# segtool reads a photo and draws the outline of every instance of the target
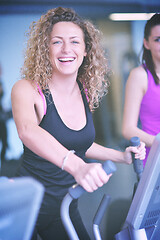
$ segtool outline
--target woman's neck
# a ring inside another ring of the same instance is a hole
[[[70,94],[74,91],[77,85],[77,80],[76,82],[77,74],[75,76],[71,75],[70,77],[70,75],[66,76],[67,75],[60,76],[62,75],[53,74],[52,78],[49,84],[49,86],[50,90],[55,92],[55,91],[64,94],[62,93],[66,93],[66,92]]]

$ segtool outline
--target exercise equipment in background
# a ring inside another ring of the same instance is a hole
[[[30,240],[31,238],[36,221],[42,200],[44,193],[44,189],[43,185],[34,179],[30,177],[22,177],[10,179],[6,177],[0,177],[0,240],[9,240],[13,239],[18,240]]]
[[[129,211],[124,225],[122,231],[116,234],[114,239],[118,240],[158,240],[160,237],[160,132],[155,138],[153,143],[149,154],[147,160],[144,170],[139,182],[132,202]]]

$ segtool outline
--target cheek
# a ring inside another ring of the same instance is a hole
[[[49,53],[50,53],[50,57],[53,58],[54,54],[53,48],[50,48]]]
[[[82,63],[86,55],[87,54],[82,54],[82,52],[79,58],[81,62]]]
[[[53,54],[51,53],[49,54],[50,62],[53,68],[55,65],[55,59]]]
[[[51,61],[52,58],[52,48],[50,46],[49,51],[49,57]]]
[[[52,65],[55,64],[56,55],[56,51],[54,50],[52,49],[54,48],[50,49],[49,55],[50,59],[50,63],[51,61]]]
[[[58,51],[58,47],[54,46],[56,45],[51,45],[49,49],[50,56],[53,57],[55,56]]]
[[[155,53],[159,51],[160,49],[160,44],[155,44],[152,48],[151,50],[155,52]]]

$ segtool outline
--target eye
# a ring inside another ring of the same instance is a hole
[[[72,43],[75,44],[79,44],[79,41],[73,40]]]
[[[59,40],[55,41],[54,41],[51,43],[55,45],[56,44],[60,44],[62,42]]]
[[[155,42],[160,42],[160,37],[159,37],[155,39]]]

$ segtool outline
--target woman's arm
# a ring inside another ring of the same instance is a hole
[[[93,143],[91,147],[87,150],[86,155],[87,158],[91,159],[95,159],[103,161],[110,160],[119,163],[123,163],[130,164],[132,163],[132,159],[131,152],[135,153],[135,158],[137,158],[143,160],[145,157],[145,145],[142,141],[140,145],[137,149],[137,147],[127,147],[125,151],[123,152],[109,148],[102,146],[96,143]]]
[[[60,143],[47,132],[45,130],[38,126],[38,121],[37,114],[35,110],[36,101],[38,94],[32,85],[26,80],[21,80],[15,84],[12,90],[11,96],[12,104],[12,108],[14,120],[15,121],[19,137],[24,144],[32,151],[38,155],[52,162],[61,167],[63,157],[67,153],[67,149],[63,148]],[[41,103],[41,98],[40,101]]]
[[[148,84],[147,74],[144,69],[140,66],[132,70],[130,74],[126,84],[125,95],[125,100],[123,117],[122,132],[123,136],[127,139],[129,140],[130,138],[134,136],[138,136],[142,142],[143,141],[146,145],[147,146],[151,146],[154,140],[154,136],[151,135],[145,132],[139,128],[137,127],[140,109],[141,101],[147,90]]]
[[[13,115],[16,125],[19,137],[25,145],[29,149],[41,157],[51,162],[61,168],[63,163],[64,158],[69,151],[50,134],[39,126],[38,116],[35,110],[35,106],[41,102],[41,106],[38,106],[39,112],[43,112],[43,104],[41,98],[30,82],[26,80],[21,80],[15,84],[12,90],[11,98],[12,100],[12,107]],[[110,176],[108,176],[102,168],[101,164],[87,164],[80,158],[74,154],[70,153],[69,157],[66,163],[65,162],[64,170],[71,174],[75,179],[78,183],[84,187],[86,191],[92,192],[102,185],[108,181]]]

